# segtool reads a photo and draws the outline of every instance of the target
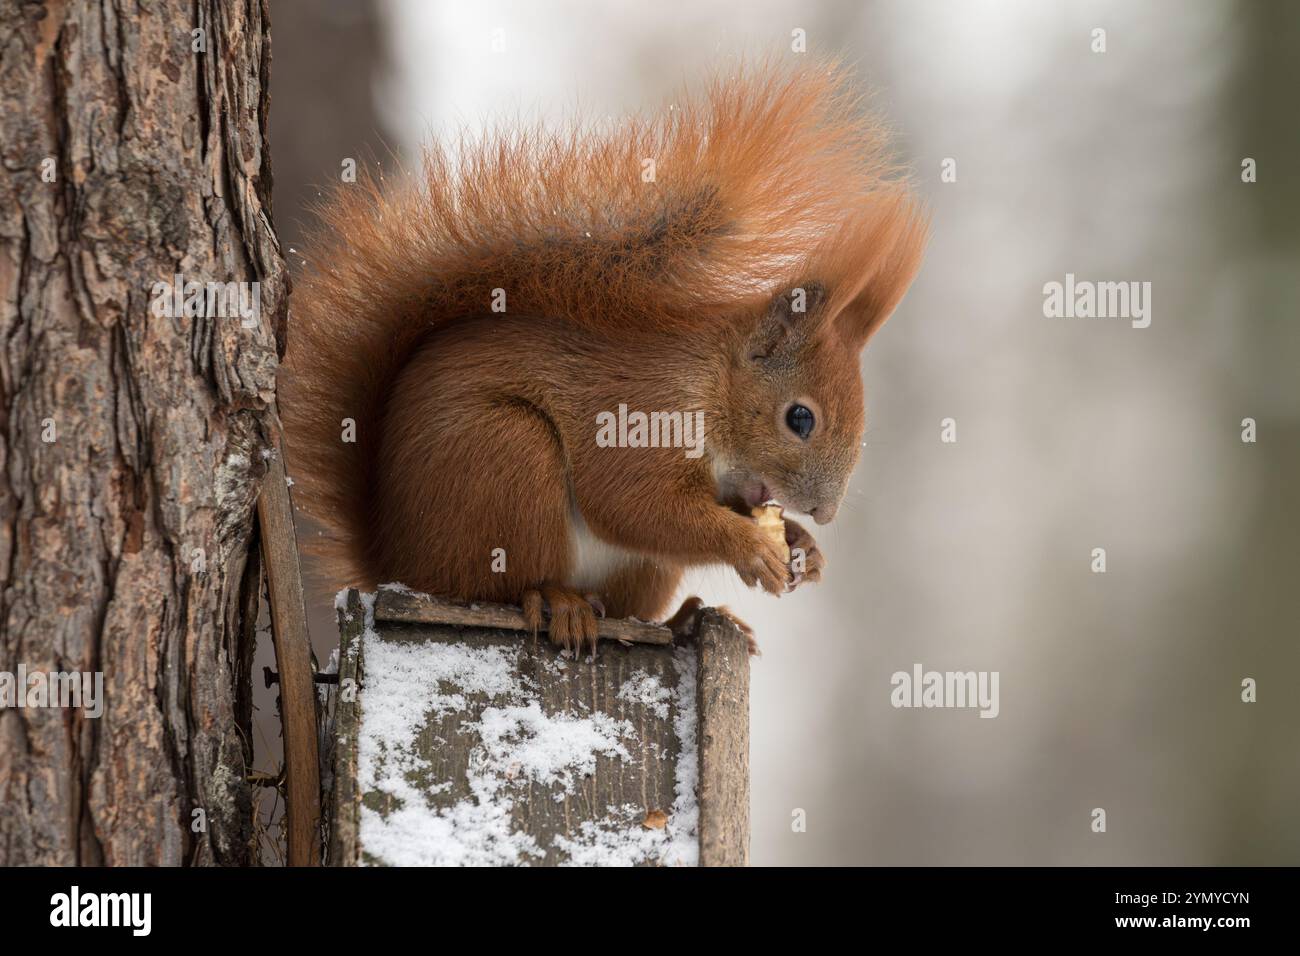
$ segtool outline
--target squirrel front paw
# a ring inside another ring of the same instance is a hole
[[[746,553],[732,564],[741,579],[748,587],[758,586],[769,593],[779,595],[787,591],[793,579],[784,542],[761,532],[756,527],[750,539]]]
[[[819,582],[826,563],[825,557],[818,547],[812,535],[798,523],[786,518],[785,523],[785,539],[791,553],[791,568],[793,576],[790,586],[791,591],[802,582]]]
[[[802,582],[820,582],[826,561],[813,536],[800,524],[777,513],[784,526],[774,528],[769,516],[760,514],[761,509],[755,512],[759,519],[755,526],[756,533],[746,553],[734,566],[741,579],[749,586],[760,586],[769,593],[778,594],[793,590]]]

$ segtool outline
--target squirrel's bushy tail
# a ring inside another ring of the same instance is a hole
[[[509,314],[555,316],[604,328],[673,327],[683,331],[766,299],[774,290],[811,274],[845,296],[856,295],[873,276],[906,269],[919,252],[924,226],[886,151],[884,131],[863,107],[840,68],[824,64],[796,71],[764,65],[716,78],[697,96],[674,101],[649,118],[550,133],[536,128],[501,130],[455,150],[434,146],[425,153],[422,174],[396,180],[370,176],[336,187],[319,208],[320,227],[307,247],[307,270],[293,290],[281,403],[298,503],[323,529],[314,547],[333,586],[377,584],[367,544],[374,503],[372,473],[382,435],[385,400],[396,376],[430,327],[468,315],[490,314],[495,290],[503,290]],[[350,421],[354,441],[343,440]]]

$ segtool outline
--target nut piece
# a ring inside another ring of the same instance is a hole
[[[661,810],[655,809],[647,812],[641,826],[647,829],[665,829],[668,819],[667,815]]]
[[[784,562],[789,565],[791,557],[789,548],[786,540],[782,506],[772,504],[754,507],[751,512],[763,533],[779,544],[779,548],[784,557]]]

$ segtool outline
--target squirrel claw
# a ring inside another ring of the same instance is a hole
[[[607,615],[606,609],[601,598],[597,595],[593,593],[584,594],[584,598],[591,607],[599,618],[604,619]]]

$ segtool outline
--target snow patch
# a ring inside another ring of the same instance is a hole
[[[621,742],[621,738],[636,736],[630,722],[617,720],[599,711],[588,717],[575,717],[565,714],[545,715],[536,699],[526,705],[484,709],[478,724],[470,725],[480,733],[487,762],[499,768],[505,768],[506,779],[512,781],[524,778],[546,786],[559,785],[563,791],[556,799],[573,792],[574,777],[594,774],[597,753],[629,760],[631,756]]]
[[[670,842],[663,862],[673,865],[698,866],[698,775],[699,762],[697,742],[698,718],[696,684],[697,654],[693,648],[676,647],[674,651],[674,665],[678,679],[674,695],[674,732],[680,747],[675,770],[675,799],[666,829]]]
[[[556,837],[554,846],[568,857],[563,866],[631,866],[664,860],[666,838],[663,830],[649,829],[641,824],[643,811],[631,804],[617,810],[619,820],[599,823],[584,820],[578,828],[577,834],[574,838]]]
[[[658,676],[642,670],[637,670],[621,685],[617,695],[618,699],[643,705],[661,719],[667,719],[669,712],[669,702],[672,696],[671,690],[663,685]]]

